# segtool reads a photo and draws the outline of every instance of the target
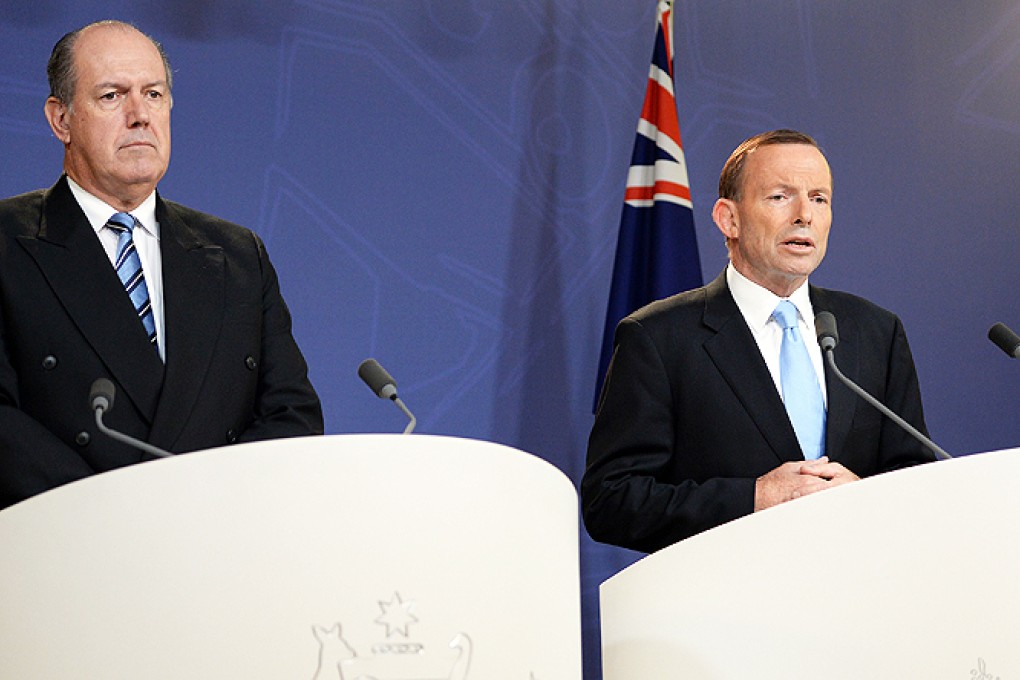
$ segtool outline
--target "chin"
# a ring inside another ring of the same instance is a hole
[[[123,178],[126,184],[139,185],[151,184],[154,186],[162,177],[166,170],[166,166],[152,166],[140,168],[136,167],[123,174]]]

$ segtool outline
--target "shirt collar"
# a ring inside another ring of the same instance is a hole
[[[726,276],[727,284],[737,305],[748,324],[755,329],[762,329],[768,324],[781,298],[765,288],[744,277],[731,263],[727,265]],[[797,308],[800,315],[810,328],[814,325],[814,315],[810,300],[808,280],[804,281],[788,298]]]
[[[71,191],[93,228],[97,234],[103,229],[111,216],[119,211],[84,189],[68,176],[67,181]],[[158,224],[155,217],[156,193],[154,190],[138,207],[130,212],[144,231],[157,238],[159,234]]]

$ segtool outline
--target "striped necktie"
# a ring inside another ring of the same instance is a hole
[[[798,313],[794,304],[788,300],[782,300],[774,311],[773,317],[783,329],[783,337],[780,352],[780,372],[784,403],[804,455],[805,459],[817,459],[825,454],[825,431],[826,411],[817,374],[813,366],[798,326]]]
[[[137,220],[129,213],[118,212],[109,219],[106,225],[119,234],[114,265],[119,278],[130,298],[152,345],[157,347],[154,317],[148,290],[144,277],[140,259],[133,240],[132,230],[138,225]]]

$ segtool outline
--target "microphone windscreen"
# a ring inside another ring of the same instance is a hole
[[[988,333],[988,338],[1007,354],[1016,359],[1020,353],[1020,338],[1017,334],[1004,324],[1000,322],[992,326]]]
[[[839,340],[837,326],[835,317],[829,311],[823,311],[815,315],[815,324],[816,334],[819,344],[823,350],[827,350],[834,349]]]
[[[89,407],[94,410],[101,405],[105,411],[111,410],[114,402],[115,388],[114,384],[108,379],[104,378],[99,378],[92,383],[89,395]]]
[[[384,368],[374,358],[370,358],[363,361],[358,368],[358,375],[369,387],[375,394],[381,398],[391,398],[396,395],[396,382]]]

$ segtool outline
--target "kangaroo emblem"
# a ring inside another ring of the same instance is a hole
[[[346,641],[342,635],[341,625],[337,622],[333,627],[328,629],[320,626],[313,626],[313,634],[320,645],[318,662],[318,666],[312,680],[344,680],[344,675],[341,663],[345,660],[355,658],[356,654],[354,650]]]
[[[347,680],[348,676],[345,672],[345,666],[350,672],[357,668],[361,659],[353,648],[343,637],[341,625],[336,623],[330,628],[319,626],[313,626],[313,633],[319,645],[318,665],[312,680]],[[441,678],[381,678],[365,674],[350,675],[350,680],[467,680],[472,656],[472,643],[470,637],[463,633],[458,633],[450,640],[449,647],[458,653],[448,674]]]

